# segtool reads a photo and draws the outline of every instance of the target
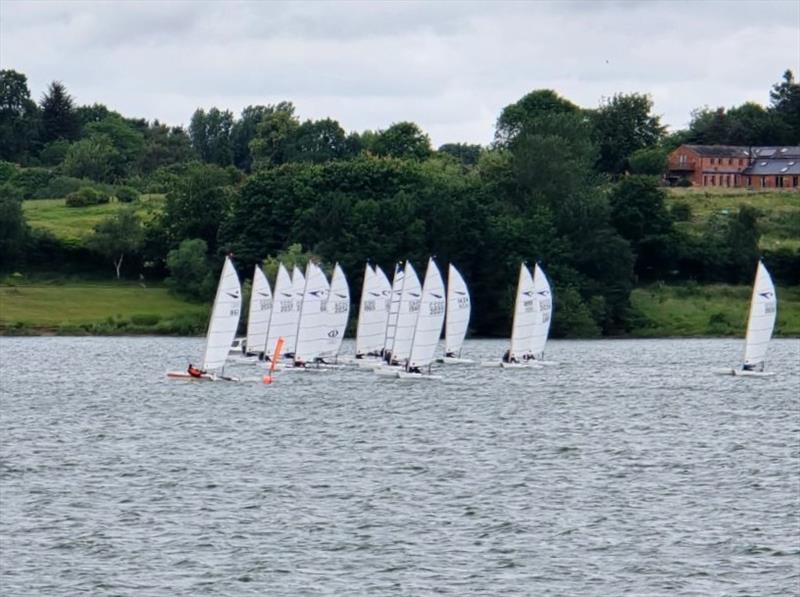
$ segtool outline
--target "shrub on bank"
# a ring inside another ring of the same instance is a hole
[[[108,195],[90,187],[84,187],[75,192],[69,194],[66,198],[66,202],[65,203],[67,207],[83,207],[108,203],[109,199]]]

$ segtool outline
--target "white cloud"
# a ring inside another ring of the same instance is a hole
[[[430,134],[435,145],[458,141],[489,143],[499,110],[535,88],[552,88],[581,106],[592,107],[617,92],[649,92],[665,122],[677,128],[686,125],[691,110],[704,105],[732,106],[750,100],[767,103],[769,88],[787,68],[800,71],[800,2],[561,2],[557,3],[397,2],[300,3],[296,2],[5,2],[0,3],[0,66],[26,73],[34,96],[38,98],[52,79],[62,80],[79,103],[101,102],[128,115],[186,124],[195,108],[216,106],[238,112],[248,104],[293,100],[302,118],[335,117],[346,129],[384,128],[397,121],[413,120]]]

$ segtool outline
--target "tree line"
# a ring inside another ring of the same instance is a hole
[[[429,137],[413,122],[398,122],[382,130],[347,133],[335,119],[301,120],[291,102],[246,107],[238,117],[216,107],[195,110],[187,129],[126,117],[102,105],[77,106],[62,83],[52,83],[38,104],[31,99],[25,75],[5,69],[0,80],[0,267],[76,267],[78,263],[114,264],[116,273],[167,279],[177,293],[208,301],[224,254],[233,252],[243,274],[265,259],[300,251],[330,263],[341,262],[356,289],[367,259],[391,270],[395,259],[408,258],[422,266],[428,255],[456,264],[468,280],[476,307],[473,324],[477,334],[505,333],[519,261],[540,261],[554,283],[556,299],[555,334],[588,336],[623,332],[636,321],[628,299],[635,283],[657,280],[749,282],[758,256],[758,212],[748,208],[713,218],[702,238],[686,235],[675,223],[690,216],[691,206],[669,209],[660,182],[668,151],[683,142],[710,143],[739,139],[766,144],[800,142],[800,88],[789,71],[773,86],[769,108],[748,104],[728,110],[720,121],[705,109],[696,112],[689,128],[668,135],[646,94],[617,94],[587,111],[551,90],[536,90],[505,107],[498,117],[493,144],[486,146],[455,142],[433,149]],[[132,204],[98,225],[84,244],[67,246],[50,235],[27,227],[21,209],[21,199],[64,196],[77,205],[112,199]],[[785,283],[800,283],[798,252],[785,251],[770,255],[777,277]],[[142,216],[138,195],[144,193],[164,194],[163,205]]]

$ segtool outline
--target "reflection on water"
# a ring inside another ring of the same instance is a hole
[[[455,595],[622,595],[797,594],[800,576],[800,341],[773,341],[768,368],[780,374],[767,380],[713,376],[710,369],[740,362],[742,341],[690,340],[551,342],[547,356],[561,364],[547,369],[517,370],[447,367],[442,382],[400,383],[355,370],[280,375],[274,385],[167,382],[163,373],[198,357],[203,340],[159,338],[3,338],[0,424],[0,586],[4,595],[72,596],[78,593],[140,595],[416,595],[443,592]],[[499,341],[468,341],[465,357],[499,357],[506,346]],[[256,379],[262,372],[248,364],[230,371]]]

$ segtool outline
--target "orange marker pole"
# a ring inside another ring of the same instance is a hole
[[[267,385],[272,384],[272,374],[276,368],[277,362],[281,355],[283,347],[285,342],[283,337],[279,337],[276,343],[275,349],[272,357],[270,366],[269,371],[263,378],[263,383]]]

